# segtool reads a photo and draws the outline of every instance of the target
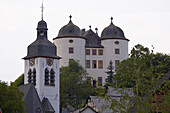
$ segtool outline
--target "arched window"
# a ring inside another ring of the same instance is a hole
[[[43,84],[48,85],[49,85],[49,71],[46,67],[45,72],[45,83]]]
[[[55,86],[55,73],[53,69],[51,69],[50,72],[50,84],[51,86]]]
[[[32,79],[32,73],[31,69],[29,69],[28,74],[28,83],[31,83]]]
[[[33,82],[35,86],[36,84],[36,69],[34,67],[33,72]]]

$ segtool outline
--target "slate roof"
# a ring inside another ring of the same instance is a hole
[[[54,113],[55,111],[50,102],[51,101],[47,100],[49,99],[44,97],[42,101],[42,104],[44,108],[45,112],[46,113]]]
[[[71,36],[71,37],[75,36],[78,37],[76,36],[81,37],[81,31],[79,27],[73,24],[72,19],[71,21],[72,16],[70,16],[70,20],[68,24],[64,26],[60,29],[57,37]]]
[[[84,36],[86,40],[86,43],[85,47],[90,48],[103,48],[105,47],[101,45],[101,41],[98,35],[99,34],[94,33],[91,29],[87,31]]]
[[[24,104],[25,108],[25,112],[28,113],[37,113],[38,110],[42,112],[44,112],[42,105],[36,90],[33,84],[27,84],[19,86],[20,92],[21,90],[24,94],[23,99],[25,102]]]
[[[109,87],[107,93],[107,95],[115,97],[120,97],[123,95],[120,93],[121,89],[123,93],[126,92],[130,97],[134,96],[133,91],[132,92],[131,88],[124,88],[126,89],[119,88],[115,88]]]
[[[112,21],[113,18],[111,16],[111,21],[110,25],[105,28],[104,29],[101,34],[101,38],[102,40],[105,39],[121,39],[128,40],[129,42],[129,40],[125,38],[123,30],[119,27],[115,26]]]
[[[27,51],[27,56],[22,59],[27,59],[37,57],[48,57],[58,59],[60,59],[59,55],[58,57],[56,51],[56,46],[48,40],[47,35],[47,23],[43,20],[42,20],[38,22],[37,33],[37,39],[32,43],[28,46]]]

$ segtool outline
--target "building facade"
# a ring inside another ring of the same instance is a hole
[[[74,25],[72,21],[70,15],[70,20],[68,24],[64,26],[60,29],[57,37],[53,39],[55,44],[57,48],[57,54],[62,58],[60,61],[60,67],[64,66],[68,66],[69,61],[73,59],[77,61],[87,70],[89,78],[88,78],[90,82],[94,85],[96,84],[99,86],[103,86],[107,77],[106,70],[110,60],[113,62],[115,69],[117,68],[117,64],[123,60],[128,58],[128,41],[129,41],[124,35],[124,33],[122,29],[116,26],[112,23],[113,18],[111,18],[111,22],[110,25],[103,29],[103,30],[100,37],[97,32],[97,27],[95,32],[91,29],[91,25],[89,30],[85,31],[85,29],[80,30],[79,26]]]

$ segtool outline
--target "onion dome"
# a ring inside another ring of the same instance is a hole
[[[74,37],[81,37],[81,31],[79,27],[73,24],[71,20],[72,16],[70,14],[70,20],[68,24],[62,27],[59,31],[58,37],[70,36],[72,37],[76,36]]]
[[[27,59],[37,57],[46,57],[59,59],[60,57],[57,56],[56,51],[56,46],[47,39],[47,23],[43,20],[42,20],[38,22],[37,33],[37,38],[33,43],[28,46],[27,56],[22,59]]]
[[[124,33],[122,29],[114,25],[112,21],[113,19],[111,16],[111,23],[108,27],[104,28],[104,29],[101,34],[101,39],[122,39],[129,40],[125,38]]]

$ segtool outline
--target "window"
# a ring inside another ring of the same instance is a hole
[[[87,77],[87,82],[91,84],[91,78],[89,77]]]
[[[115,41],[115,44],[119,44],[119,41]]]
[[[28,83],[31,83],[32,79],[32,73],[31,69],[29,69],[28,74]]]
[[[120,54],[120,50],[119,49],[115,49],[115,54]]]
[[[34,67],[33,72],[33,84],[36,85],[36,69]]]
[[[98,77],[98,86],[102,86],[102,77]]]
[[[73,40],[71,39],[70,38],[69,43],[73,43]]]
[[[45,81],[44,85],[49,85],[49,71],[46,67],[45,72],[45,78],[44,83]]]
[[[96,60],[92,60],[92,68],[96,68],[97,67],[97,63]]]
[[[49,86],[55,86],[55,73],[53,69],[52,69],[49,71],[46,67],[45,72],[45,76],[44,83],[45,81],[44,85]]]
[[[99,49],[98,51],[98,55],[103,55],[103,50]]]
[[[90,49],[86,49],[86,55],[90,55]]]
[[[34,83],[32,84],[36,85],[36,69],[34,67],[33,71],[30,69],[29,68],[28,75],[28,83]]]
[[[96,55],[97,53],[96,49],[92,49],[92,55]]]
[[[121,62],[119,60],[115,60],[115,69],[118,69],[118,64]]]
[[[74,48],[73,47],[69,47],[69,53],[72,53],[70,54],[74,53]]]
[[[90,60],[86,60],[86,68],[90,68]]]
[[[98,63],[98,67],[99,69],[103,69],[103,60],[99,60]]]
[[[96,80],[93,80],[93,86],[96,87]]]
[[[51,69],[50,74],[50,86],[55,86],[55,73],[53,69]]]

